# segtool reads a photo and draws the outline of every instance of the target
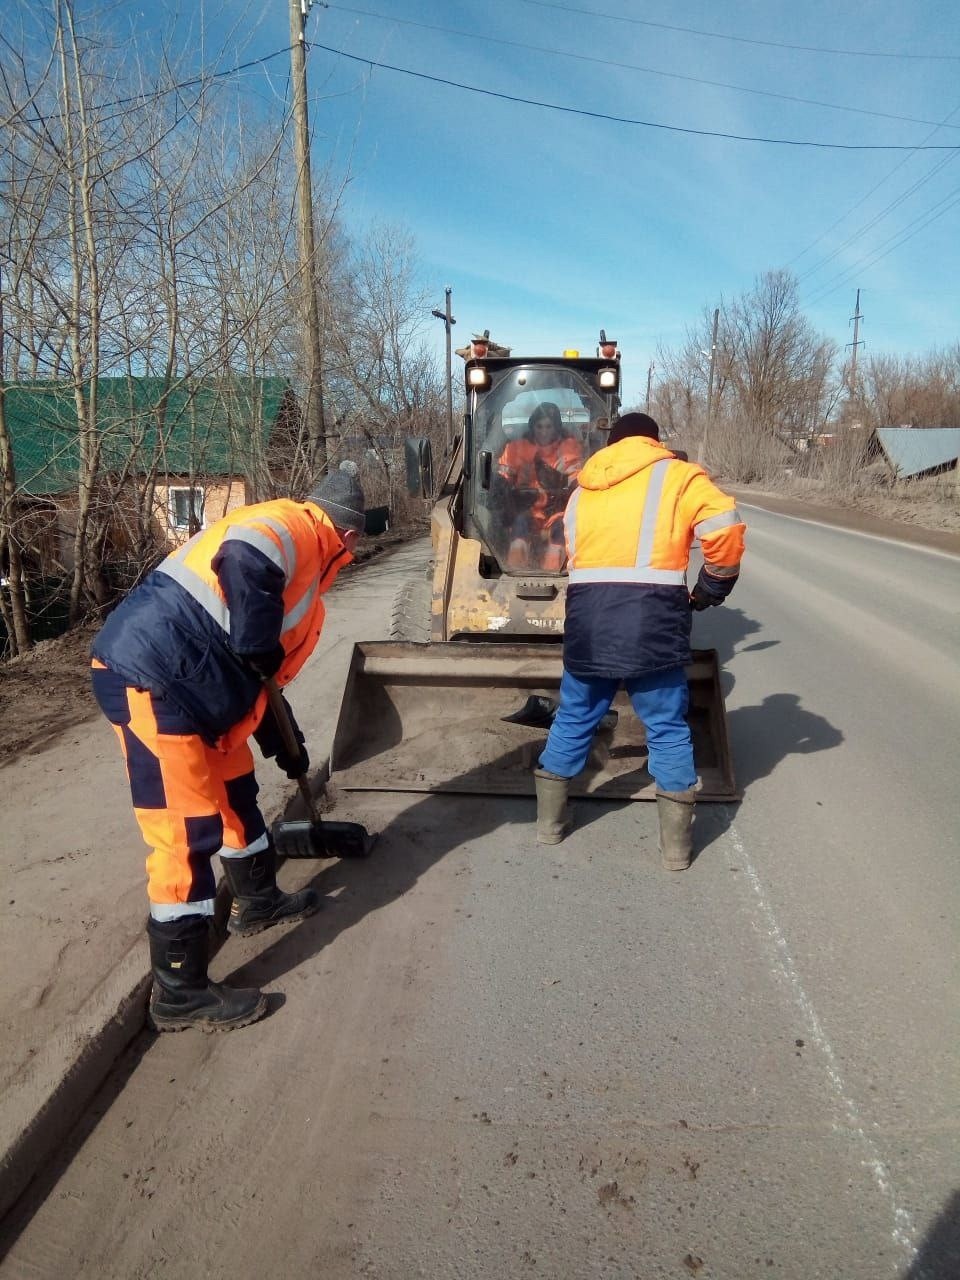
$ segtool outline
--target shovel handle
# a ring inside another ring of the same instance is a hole
[[[296,758],[300,752],[300,746],[293,729],[286,705],[275,679],[271,677],[264,681],[268,702],[280,732],[285,748],[292,758]],[[305,774],[301,774],[296,779],[298,787],[307,807],[311,821],[316,823],[320,821],[313,796]]]

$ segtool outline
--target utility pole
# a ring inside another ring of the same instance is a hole
[[[851,398],[855,398],[857,391],[857,370],[858,348],[862,344],[859,338],[859,325],[862,318],[860,311],[860,291],[858,288],[856,298],[855,315],[849,319],[853,320],[854,327],[853,342],[846,345],[852,348],[852,352],[848,380],[848,388]]]
[[[290,27],[292,102],[298,219],[299,274],[302,293],[303,354],[307,385],[304,419],[306,426],[306,451],[310,482],[327,467],[327,454],[324,416],[320,320],[317,296],[315,235],[312,197],[307,89],[305,28],[307,17],[314,0],[290,0]]]
[[[706,420],[698,454],[698,462],[703,463],[706,453],[707,437],[712,418],[714,382],[719,314],[719,308],[715,308],[713,316],[711,344],[709,356],[709,367],[706,412]]]
[[[646,395],[645,410],[649,415],[651,396],[651,386],[655,365],[653,361],[649,364],[648,371],[646,389]]]
[[[448,452],[452,447],[454,435],[453,426],[452,369],[452,352],[451,329],[456,322],[451,313],[451,287],[446,287],[445,292],[445,311],[434,309],[431,315],[444,321],[446,334],[446,387],[447,409],[447,444]]]

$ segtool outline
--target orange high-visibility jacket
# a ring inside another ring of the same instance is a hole
[[[743,551],[745,527],[730,496],[718,489],[699,466],[677,460],[667,448],[647,437],[630,437],[598,451],[585,465],[564,514],[569,576],[564,644],[564,663],[575,675],[625,677],[672,668],[689,662],[690,608],[686,574],[692,541],[699,537],[705,562],[701,580],[716,599],[723,598],[735,584]]]
[[[507,443],[498,461],[498,472],[513,488],[539,491],[530,513],[538,527],[547,518],[551,495],[547,493],[537,475],[537,461],[541,461],[570,480],[575,479],[583,464],[583,452],[579,441],[572,437],[565,437],[540,445],[530,439],[525,437]],[[561,501],[565,494],[561,492]]]
[[[297,675],[318,641],[325,614],[322,596],[351,557],[327,515],[313,503],[281,499],[236,509],[169,555],[114,611],[95,640],[91,653],[131,683],[169,698],[194,719],[207,740],[228,751],[246,739],[258,725],[266,708],[266,691],[246,659],[281,645],[285,656],[275,678],[283,686]]]

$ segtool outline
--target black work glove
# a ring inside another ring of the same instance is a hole
[[[690,594],[690,602],[691,608],[695,611],[701,611],[707,608],[717,606],[723,603],[723,599],[712,595],[704,589],[700,582],[697,582]]]
[[[269,679],[277,674],[285,658],[285,652],[282,645],[277,644],[274,648],[266,652],[254,653],[244,655],[245,660],[261,679]]]
[[[304,744],[300,742],[297,757],[290,756],[285,747],[281,746],[276,755],[276,762],[278,766],[286,775],[288,779],[295,780],[307,773],[310,762],[308,754]]]
[[[690,594],[690,604],[693,610],[698,611],[714,606],[722,605],[736,585],[738,573],[709,574],[705,565],[700,570],[697,581]]]
[[[535,470],[538,481],[546,489],[555,491],[567,487],[567,477],[561,472],[548,464],[541,458],[537,458],[535,462]]]
[[[533,506],[540,494],[539,490],[524,488],[519,488],[501,477],[496,477],[491,490],[491,505],[502,510],[505,520],[511,521],[528,510]]]
[[[284,702],[298,746],[297,754],[293,755],[287,750],[272,710],[268,704],[260,723],[252,734],[265,758],[275,758],[277,765],[292,781],[309,770],[309,757],[304,744],[304,737],[285,698]]]

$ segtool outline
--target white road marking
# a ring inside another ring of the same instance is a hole
[[[901,1205],[888,1170],[877,1147],[868,1134],[859,1108],[852,1098],[839,1069],[835,1053],[816,1012],[804,988],[787,943],[759,877],[747,854],[743,841],[732,824],[727,832],[745,871],[760,912],[759,927],[773,945],[773,966],[775,975],[785,984],[805,1021],[809,1040],[817,1046],[824,1058],[827,1075],[846,1122],[845,1126],[834,1126],[838,1131],[851,1135],[860,1144],[864,1154],[862,1164],[870,1173],[877,1188],[889,1205],[893,1218],[892,1239],[906,1252],[908,1264],[918,1256],[915,1242],[917,1231],[911,1216]]]
[[[819,528],[889,544],[957,562],[957,554],[892,537],[874,534],[810,518],[797,516],[771,510],[755,504],[738,501],[736,506],[758,511],[782,519],[813,525]]]

